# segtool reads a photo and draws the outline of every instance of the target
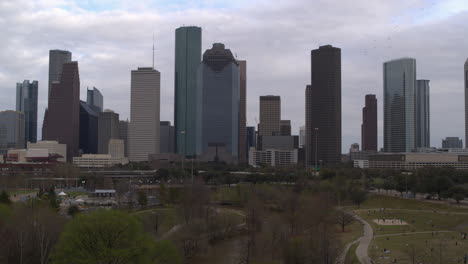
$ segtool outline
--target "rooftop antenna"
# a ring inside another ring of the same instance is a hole
[[[152,53],[153,51],[152,56],[152,67],[154,71],[154,55],[155,57],[154,53],[155,55],[154,40],[154,31],[153,33],[153,42]]]

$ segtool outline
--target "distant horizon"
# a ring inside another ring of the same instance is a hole
[[[319,1],[312,3],[306,0],[279,1],[273,5],[268,1],[238,1],[234,2],[201,0],[196,3],[185,0],[172,1],[160,0],[135,3],[128,1],[61,1],[39,0],[32,3],[26,0],[5,0],[0,5],[0,14],[3,19],[0,31],[5,38],[0,44],[0,60],[6,63],[0,66],[0,94],[1,110],[15,110],[15,83],[27,80],[39,82],[38,139],[42,138],[41,131],[44,111],[47,106],[48,52],[54,49],[71,51],[73,61],[78,61],[81,85],[81,100],[86,101],[86,87],[96,87],[104,95],[104,108],[118,112],[122,121],[130,118],[130,71],[152,63],[153,31],[155,43],[155,67],[161,74],[161,120],[173,123],[174,77],[174,30],[184,24],[202,27],[202,53],[214,43],[224,43],[238,59],[247,61],[247,126],[256,126],[255,119],[259,119],[259,96],[272,94],[281,96],[282,119],[291,121],[293,134],[299,135],[299,127],[305,125],[305,88],[310,82],[310,50],[329,44],[342,49],[342,153],[347,153],[352,142],[361,144],[362,109],[366,94],[376,94],[378,104],[378,149],[383,148],[383,103],[382,66],[384,62],[404,57],[416,58],[418,79],[430,80],[431,113],[431,147],[441,147],[444,137],[458,137],[464,141],[464,101],[463,68],[468,55],[468,38],[465,33],[468,29],[468,7],[462,0],[434,1],[415,0],[410,2],[402,0],[373,4],[360,0],[349,3],[338,1]]]

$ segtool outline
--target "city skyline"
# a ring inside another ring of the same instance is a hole
[[[204,37],[202,49],[208,48],[216,41],[224,42],[242,58],[249,62],[248,75],[248,84],[247,125],[253,126],[258,115],[258,95],[275,94],[282,96],[283,118],[292,120],[293,134],[297,134],[299,127],[304,124],[303,84],[307,82],[309,69],[308,62],[308,53],[319,44],[329,43],[343,49],[343,140],[342,149],[344,153],[352,142],[360,142],[360,127],[362,96],[368,93],[375,93],[378,99],[382,100],[382,76],[379,65],[388,60],[411,55],[418,60],[418,78],[431,79],[431,93],[437,100],[431,99],[431,123],[438,125],[431,128],[431,146],[440,146],[440,140],[446,136],[457,136],[464,138],[463,130],[464,124],[452,121],[459,119],[464,120],[463,92],[463,64],[466,59],[467,40],[455,36],[466,27],[450,28],[453,24],[467,17],[467,12],[456,8],[442,13],[421,16],[420,8],[432,9],[425,4],[406,4],[398,1],[375,10],[383,18],[369,17],[381,27],[377,30],[370,28],[362,32],[362,36],[347,40],[339,34],[340,30],[332,34],[315,30],[323,17],[314,17],[315,22],[303,22],[286,13],[282,20],[296,22],[297,27],[288,31],[282,26],[275,29],[268,29],[268,35],[251,36],[252,40],[247,46],[245,36],[250,30],[221,16],[206,17],[194,15],[188,11],[180,11],[188,16],[168,18],[172,10],[156,11],[154,16],[144,11],[152,25],[162,25],[155,32],[156,54],[155,65],[162,72],[161,95],[161,120],[173,121],[173,45],[173,30],[184,23],[203,27]],[[151,65],[151,32],[155,30],[151,25],[147,26],[147,43],[142,42],[143,37],[134,33],[121,38],[113,35],[112,26],[101,25],[98,29],[111,33],[101,35],[103,46],[87,42],[86,34],[82,37],[73,30],[86,30],[86,28],[74,28],[71,20],[64,19],[64,24],[72,28],[47,25],[34,25],[30,22],[10,18],[8,23],[28,24],[34,29],[50,28],[50,40],[35,40],[36,46],[28,52],[13,54],[9,40],[0,45],[8,48],[0,53],[4,61],[15,61],[1,68],[0,89],[2,93],[0,100],[5,110],[15,108],[8,96],[17,81],[25,79],[38,79],[40,93],[38,113],[38,127],[41,127],[46,103],[48,49],[68,50],[73,53],[73,57],[80,62],[81,94],[83,98],[87,86],[97,86],[106,97],[106,107],[115,110],[125,121],[129,116],[129,104],[130,84],[128,71],[139,66]],[[299,15],[306,15],[323,6],[328,7],[326,3],[307,5],[302,1],[293,1],[289,3],[281,2],[279,7],[271,7],[265,11],[267,15],[277,14],[280,9],[300,11]],[[54,10],[40,6],[25,3],[23,11],[13,10],[7,16],[19,12],[33,12],[43,20],[45,16],[51,16]],[[110,24],[132,28],[137,25],[126,19],[139,11],[130,10],[109,20]],[[254,22],[259,22],[254,18],[248,18],[254,13],[254,7],[249,7],[243,15],[231,11],[243,7],[242,2],[236,7],[229,6],[230,12],[221,10],[232,18],[247,18]],[[423,50],[419,46],[424,40],[419,32],[431,35],[436,34],[447,40],[442,43],[428,43]],[[408,9],[419,14],[419,20],[413,23],[407,22],[398,11]],[[90,20],[91,24],[101,21],[103,11],[83,9],[83,13],[93,15]],[[73,18],[82,16],[65,7],[57,7]],[[379,131],[383,131],[383,111],[379,106]],[[24,65],[28,59],[38,62],[26,69],[14,65]],[[215,28],[216,24],[224,22],[234,27]],[[307,32],[315,32],[309,37],[299,36],[308,27]],[[442,118],[447,111],[454,114],[453,119]],[[358,29],[362,27],[359,20],[350,24]],[[382,133],[379,132],[379,148],[383,146]],[[347,21],[347,16],[337,21],[338,25]],[[328,10],[328,14],[337,14],[339,10]],[[36,13],[35,8],[47,11],[41,14]],[[264,7],[261,3],[255,3],[255,8]],[[20,48],[27,49],[26,43],[21,43]],[[216,7],[206,11],[212,15]],[[286,67],[292,63],[296,63],[298,67]],[[292,33],[296,40],[287,40]],[[364,6],[363,2],[359,1],[355,5]],[[370,11],[371,7],[365,7],[364,12]],[[108,12],[118,12],[116,7]],[[268,47],[264,44],[268,42],[274,43]],[[206,8],[194,6],[194,10]],[[297,8],[307,6],[303,11]],[[281,39],[277,43],[271,39]],[[276,56],[265,56],[270,53]]]

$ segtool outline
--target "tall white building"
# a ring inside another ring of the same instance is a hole
[[[416,108],[415,104],[416,76],[416,60],[412,58],[403,58],[385,62],[383,65],[384,104],[384,152],[409,152],[416,148]]]
[[[160,150],[160,73],[152,67],[146,67],[131,71],[131,108],[129,130],[129,160],[133,162],[147,161],[150,154],[159,154]]]

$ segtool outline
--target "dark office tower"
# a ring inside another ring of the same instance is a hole
[[[311,85],[307,86],[306,91],[306,160],[308,166],[335,164],[341,161],[341,49],[327,45],[311,51]]]
[[[37,139],[37,120],[38,98],[38,82],[34,80],[31,84],[28,79],[21,83],[17,83],[16,94],[16,111],[23,112],[25,121],[25,145],[27,142],[36,143]]]
[[[63,64],[63,70],[59,84],[55,81],[52,85],[48,105],[48,110],[44,120],[43,135],[43,139],[48,140],[57,140],[59,143],[67,145],[67,160],[71,161],[73,157],[77,156],[79,151],[79,133],[80,83],[78,65],[77,61]]]
[[[98,154],[98,121],[99,113],[97,108],[94,108],[83,101],[80,101],[80,123],[79,130],[80,128],[79,143],[80,149],[83,154]]]
[[[128,130],[129,122],[127,121],[119,121],[119,138],[124,141],[125,155],[125,157],[128,157]]]
[[[196,120],[198,107],[196,99],[197,89],[197,72],[201,59],[201,46],[202,32],[200,27],[181,27],[176,29],[175,52],[175,95],[174,114],[175,136],[177,153],[191,156],[196,154]]]
[[[281,101],[280,96],[267,95],[269,96],[260,96],[260,121],[258,130],[259,136],[270,136],[274,135],[276,136],[280,135],[280,130],[281,108]]]
[[[160,153],[174,153],[174,141],[175,143],[174,136],[174,126],[172,126],[170,121],[160,121]]]
[[[62,69],[64,64],[67,63],[71,62],[72,56],[71,52],[63,50],[50,50],[49,53],[49,73],[48,94],[50,96],[53,81],[54,82],[59,82],[61,79]]]
[[[415,105],[416,75],[416,60],[412,58],[402,58],[383,63],[384,107],[384,152],[412,152],[416,147],[416,109]]]
[[[362,110],[361,140],[362,151],[377,151],[378,147],[377,145],[378,143],[377,135],[378,131],[377,124],[377,100],[376,95],[372,94],[365,95],[365,105]]]
[[[247,151],[248,153],[246,134],[247,134],[246,127],[246,91],[247,85],[246,80],[247,76],[246,69],[246,60],[238,61],[239,65],[240,77],[240,103],[239,108],[240,112],[239,119],[239,163],[248,163],[247,156]]]
[[[280,135],[283,136],[291,136],[291,121],[289,120],[281,120],[280,123]]]
[[[465,87],[464,91],[465,95],[465,144],[466,144],[465,148],[468,148],[468,59],[467,59],[464,65],[464,81]]]
[[[417,80],[416,90],[415,94],[416,100],[416,148],[430,148],[430,95],[429,80]]]
[[[107,110],[99,113],[98,124],[98,154],[108,154],[109,139],[119,139],[120,135],[119,134],[120,127],[119,120],[119,115],[111,110]]]
[[[201,131],[199,139],[196,143],[201,143],[198,148],[198,153],[203,154],[207,153],[208,149],[212,147],[218,149],[223,148],[229,156],[230,162],[238,161],[239,132],[240,100],[240,73],[239,66],[229,49],[225,49],[224,44],[218,43],[214,43],[212,49],[207,49],[203,56],[203,61],[199,68],[199,77],[198,81],[200,94],[200,114],[199,131]]]
[[[256,148],[256,131],[254,126],[250,126],[246,128],[247,130],[247,148],[249,151],[251,147]]]
[[[103,111],[103,97],[101,93],[97,88],[93,87],[93,90],[87,89],[87,104],[97,108],[99,109],[99,113]]]

